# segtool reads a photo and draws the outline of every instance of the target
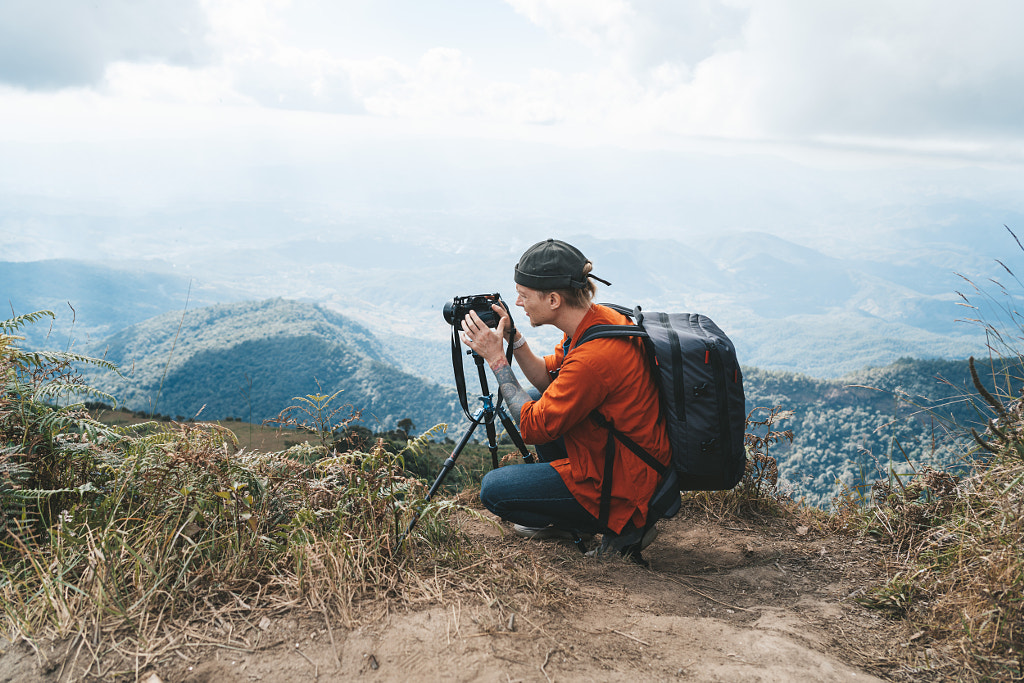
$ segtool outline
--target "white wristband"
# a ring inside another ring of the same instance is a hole
[[[526,340],[525,336],[521,335],[520,334],[520,338],[512,344],[513,351],[517,350],[526,344]]]

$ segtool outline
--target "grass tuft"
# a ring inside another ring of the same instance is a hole
[[[746,467],[742,479],[733,489],[725,491],[692,491],[683,493],[683,506],[692,511],[718,519],[730,517],[758,518],[797,514],[802,508],[787,492],[780,489],[777,459],[771,453],[772,449],[782,443],[792,443],[793,431],[778,428],[780,423],[792,417],[794,413],[779,406],[754,408],[747,416],[744,439],[746,454]]]

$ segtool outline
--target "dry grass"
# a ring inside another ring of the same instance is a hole
[[[321,616],[326,625],[349,627],[399,608],[471,593],[497,612],[518,607],[524,596],[543,595],[546,581],[530,554],[512,550],[499,556],[486,555],[466,539],[460,521],[478,513],[454,500],[424,501],[424,483],[406,474],[402,454],[390,452],[381,440],[365,449],[339,453],[306,444],[273,453],[241,450],[233,432],[217,424],[146,423],[113,428],[94,421],[81,404],[59,405],[72,392],[82,392],[69,365],[83,359],[26,355],[8,333],[0,339],[0,605],[0,631],[12,639],[59,644],[43,669],[59,669],[66,679],[132,678],[151,664],[209,647],[251,651],[268,647],[267,625],[275,615],[296,608]],[[31,318],[3,322],[0,332],[9,333]],[[415,511],[420,521],[407,538],[403,533]],[[319,425],[330,434],[334,425]]]
[[[933,672],[977,679],[1019,680],[1024,674],[1024,596],[1024,464],[1015,453],[1004,453],[978,463],[971,475],[960,479],[947,472],[925,469],[909,483],[877,485],[877,504],[866,512],[868,530],[882,539],[888,546],[890,579],[860,600],[863,604],[883,610],[896,617],[909,619],[926,639],[922,644],[941,652],[941,659],[921,664]]]
[[[541,591],[543,580],[529,555],[484,556],[463,535],[458,520],[474,513],[452,501],[423,504],[423,483],[405,476],[399,457],[378,446],[367,452],[343,453],[306,466],[288,455],[234,452],[232,443],[215,425],[176,425],[131,445],[135,452],[106,484],[108,491],[63,510],[54,525],[13,525],[4,544],[4,566],[0,581],[6,631],[34,641],[69,641],[66,664],[80,677],[101,679],[130,675],[171,655],[189,656],[191,649],[211,645],[248,651],[267,646],[261,621],[296,606],[322,615],[326,623],[350,627],[398,608],[473,593],[499,611],[513,596]],[[413,508],[423,511],[414,533],[402,544],[398,539]]]
[[[986,388],[972,357],[970,364],[976,392],[972,400],[981,422],[988,423],[983,434],[971,426],[959,426],[960,432],[972,439],[973,447],[963,455],[966,466],[945,472],[925,467],[874,485],[873,505],[857,509],[846,505],[839,511],[846,522],[859,519],[862,529],[880,538],[888,550],[889,581],[869,591],[860,601],[913,624],[919,647],[907,653],[918,671],[935,678],[978,680],[1024,680],[1024,392],[1024,356],[1019,349],[1024,336],[1024,319],[1010,290],[993,279],[997,290],[994,296],[965,278],[994,320],[985,321],[983,315],[968,320],[984,328],[991,354]],[[964,305],[973,312],[981,310],[962,294]],[[1011,269],[1000,262],[1006,272],[1020,286]]]

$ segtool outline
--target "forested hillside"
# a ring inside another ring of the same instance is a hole
[[[823,507],[846,489],[888,477],[890,470],[908,472],[908,459],[917,466],[928,463],[951,464],[959,461],[964,432],[950,428],[954,425],[984,427],[984,421],[972,397],[975,393],[966,361],[902,359],[886,367],[867,369],[836,380],[822,380],[796,374],[744,369],[748,410],[779,405],[795,414],[780,426],[794,431],[794,443],[778,446],[772,454],[779,460],[780,478],[799,499]],[[987,386],[1006,386],[998,367],[984,370],[978,369]]]
[[[234,417],[257,421],[274,417],[298,396],[344,390],[338,401],[363,412],[363,423],[373,428],[391,428],[400,419],[409,418],[424,429],[440,422],[453,422],[460,413],[454,391],[398,370],[375,337],[363,327],[322,307],[279,299],[215,306],[179,313],[166,314],[128,328],[93,347],[93,351],[120,366],[124,379],[110,373],[91,371],[88,380],[132,409],[186,418],[215,419]]]

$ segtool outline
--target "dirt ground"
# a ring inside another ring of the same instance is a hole
[[[900,648],[920,647],[908,626],[861,607],[854,599],[865,587],[884,580],[880,551],[871,540],[821,534],[789,520],[764,523],[714,522],[691,515],[660,522],[660,536],[645,552],[649,569],[614,558],[585,558],[571,544],[518,539],[507,528],[472,520],[465,529],[473,541],[499,550],[503,544],[529,544],[539,567],[549,568],[560,593],[519,613],[504,610],[469,592],[415,608],[401,610],[356,629],[328,628],[322,617],[297,610],[264,621],[252,649],[211,646],[191,660],[175,656],[158,667],[138,672],[138,680],[156,683],[231,681],[273,683],[362,679],[372,681],[664,681],[810,681],[926,680],[932,678],[901,663]],[[55,656],[22,643],[0,642],[0,682],[62,680]]]

